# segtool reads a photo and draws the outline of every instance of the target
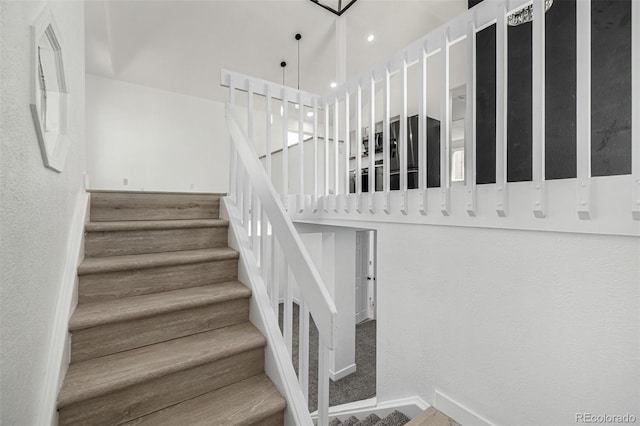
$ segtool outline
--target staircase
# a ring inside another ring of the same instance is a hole
[[[330,421],[329,426],[420,426],[460,426],[460,424],[440,411],[430,406],[428,409],[421,413],[411,420],[401,412],[396,410],[385,417],[381,418],[375,414],[371,414],[360,420],[354,416],[350,416],[342,422],[339,418],[335,418]]]
[[[250,290],[237,280],[238,253],[227,246],[227,222],[218,218],[220,195],[202,194],[93,192],[91,196],[90,217],[85,236],[85,258],[78,268],[78,305],[69,322],[71,337],[71,362],[58,398],[59,425],[283,425],[286,403],[264,372],[264,355],[265,339],[249,321]]]

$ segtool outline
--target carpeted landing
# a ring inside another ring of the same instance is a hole
[[[376,320],[362,323],[356,326],[356,343],[355,354],[357,371],[335,382],[330,379],[330,389],[329,394],[330,406],[334,406],[367,399],[375,397],[376,393]],[[313,413],[317,408],[318,370],[318,331],[312,319],[310,320],[309,355],[309,410]],[[292,359],[297,374],[298,368],[299,324],[299,312],[298,305],[294,303],[293,308],[293,350]],[[280,304],[279,324],[282,330],[283,318],[283,304]],[[358,426],[370,425],[368,423],[364,423]],[[396,425],[396,423],[389,423],[389,425]]]

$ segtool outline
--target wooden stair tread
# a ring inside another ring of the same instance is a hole
[[[227,227],[229,221],[221,219],[179,219],[177,220],[152,220],[99,222],[90,222],[85,225],[86,232],[104,232],[125,231],[148,230],[188,229],[191,228],[204,228]]]
[[[71,364],[66,375],[58,400],[59,409],[74,403],[96,397],[128,387],[132,385],[225,358],[232,355],[264,346],[266,343],[265,339],[255,327],[248,322],[147,346],[131,350]]]
[[[86,258],[81,263],[78,268],[78,275],[83,275],[128,270],[154,268],[154,267],[180,265],[238,258],[238,253],[233,249],[226,247],[213,248],[172,252],[166,252],[143,254]]]
[[[433,407],[429,407],[429,408],[421,413],[404,426],[461,426],[459,423],[449,417],[445,414]]]
[[[224,283],[182,289],[158,293],[114,299],[99,302],[79,304],[69,322],[69,330],[74,331],[111,323],[146,317],[243,298],[250,298],[251,290],[239,282],[233,281]]]
[[[183,402],[129,422],[122,425],[133,426],[153,425],[166,426],[184,425],[195,426],[227,425],[225,426],[260,424],[259,422],[285,409],[286,402],[266,375],[261,374],[217,390]]]

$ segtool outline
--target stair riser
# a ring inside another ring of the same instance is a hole
[[[85,237],[85,256],[90,257],[111,256],[180,251],[221,247],[227,246],[227,227],[207,228],[125,231],[105,232],[88,232]]]
[[[84,275],[79,276],[78,303],[88,303],[117,298],[148,294],[218,283],[237,279],[237,259],[231,259],[221,261],[133,270]]]
[[[281,426],[285,424],[284,421],[284,410],[280,412],[251,424],[251,426]]]
[[[208,219],[216,219],[219,215],[219,195],[203,194],[178,194],[124,193],[91,193],[90,213],[91,221],[116,221],[139,220]]]
[[[169,406],[248,378],[264,371],[264,352],[262,348],[246,352],[197,367],[135,385],[123,390],[115,392],[65,407],[59,411],[59,426],[83,425],[117,425]]]
[[[71,361],[75,362],[94,358],[169,340],[198,333],[216,329],[248,321],[249,315],[249,299],[240,299],[221,303],[124,322],[104,325],[72,332],[72,342]]]

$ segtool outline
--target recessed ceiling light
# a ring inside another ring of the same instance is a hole
[[[331,88],[335,88],[337,87],[337,83],[335,82],[331,82],[330,86]]]
[[[367,41],[369,42],[373,42],[375,39],[375,35],[371,34],[367,36]]]
[[[307,112],[306,115],[308,117],[313,117],[314,113],[312,112]]]

